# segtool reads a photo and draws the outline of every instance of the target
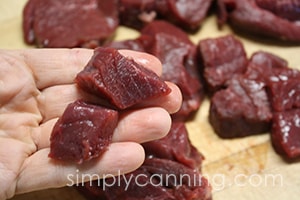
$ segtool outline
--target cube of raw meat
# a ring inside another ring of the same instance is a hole
[[[48,1],[38,0],[29,0],[24,9],[23,14],[23,24],[24,40],[29,44],[35,44],[40,47],[81,47],[81,46],[93,48],[109,38],[113,35],[119,23],[118,17],[117,0],[53,0]]]
[[[154,21],[143,28],[141,32],[143,37],[148,37],[145,47],[145,51],[157,57],[163,63],[163,70],[162,79],[175,83],[181,90],[183,98],[183,102],[180,110],[176,113],[172,115],[173,120],[182,121],[186,120],[193,113],[199,108],[204,97],[204,91],[201,83],[199,77],[197,53],[196,47],[189,38],[187,34],[173,25],[164,21]]]
[[[161,139],[144,143],[143,146],[148,157],[154,157],[167,159],[175,161],[193,169],[198,169],[201,167],[202,161],[204,158],[202,154],[191,144],[188,134],[188,132],[183,122],[173,122],[170,130],[167,136]]]
[[[107,46],[119,49],[129,49],[141,51],[149,53],[157,57],[163,63],[163,70],[162,79],[175,83],[181,90],[183,97],[183,102],[180,110],[176,113],[172,115],[173,120],[180,121],[187,120],[200,106],[204,97],[204,91],[201,83],[199,77],[198,65],[196,47],[191,41],[186,33],[168,22],[162,21],[153,21],[146,26],[141,30],[142,35],[136,39],[114,42],[107,45]]]
[[[228,80],[231,80],[232,77],[237,74],[242,74],[246,71],[247,65],[247,59],[245,50],[241,42],[236,39],[231,35],[221,37],[212,39],[206,39],[199,41],[198,47],[202,62],[203,68],[203,75],[207,88],[210,93],[213,93],[220,89],[226,88],[228,84]]]
[[[100,48],[95,49],[93,56],[87,65],[76,77],[76,82],[80,88],[90,93],[108,100],[111,104],[119,109],[125,109],[143,101],[169,94],[171,90],[163,80],[152,71],[135,62],[135,61],[120,54],[116,49],[110,48]]]
[[[267,94],[265,90],[264,85],[254,80],[246,79],[242,76],[236,76],[231,82],[227,89],[221,90],[215,93],[212,98],[209,113],[209,121],[217,134],[223,138],[231,138],[240,137],[267,132],[270,128],[272,118],[272,114]]]
[[[300,108],[300,77],[298,78],[289,78],[286,76],[282,76],[281,78],[285,77],[284,78],[284,80],[281,79],[270,81],[268,85],[268,91],[270,98],[271,103],[273,111],[284,111],[296,108]]]
[[[255,80],[265,85],[267,84],[271,77],[275,76],[283,71],[288,69],[288,65],[287,61],[281,58],[276,55],[266,52],[262,51],[258,51],[253,54],[250,59],[249,62],[245,76],[249,79]]]
[[[293,109],[293,110],[274,113],[273,119],[273,123],[271,133],[271,138],[273,146],[277,153],[284,156],[284,157],[292,159],[300,157],[300,109]]]
[[[144,26],[153,21],[159,19],[163,19],[168,21],[182,28],[190,30],[195,30],[200,27],[202,22],[206,16],[211,5],[213,1],[211,0],[183,0],[179,1],[169,0],[119,0],[119,6],[120,20],[122,24],[139,29],[143,28]]]
[[[102,107],[97,105],[89,104],[80,100],[78,100],[73,103],[69,104],[64,112],[55,125],[52,132],[50,140],[50,150],[49,157],[57,160],[81,163],[100,156],[104,153],[111,142],[112,135],[118,121],[118,112],[114,110]]]
[[[260,7],[266,10],[268,10],[275,14],[275,15],[288,20],[292,21],[296,21],[300,20],[300,1],[298,0],[283,0],[279,1],[269,0],[255,0],[256,4]]]

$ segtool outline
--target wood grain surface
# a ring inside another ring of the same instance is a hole
[[[270,142],[269,134],[267,133],[255,136],[239,139],[226,140],[218,138],[208,122],[208,117],[209,99],[206,99],[193,119],[187,123],[187,125],[192,143],[205,155],[205,160],[203,166],[203,173],[209,180],[213,188],[213,199],[218,200],[229,200],[233,199],[248,200],[252,199],[259,200],[265,199],[280,200],[284,199],[295,200],[299,199],[300,193],[300,162],[288,163],[275,154]],[[249,57],[255,51],[262,50],[274,53],[288,60],[290,67],[296,68],[300,69],[300,46],[295,46],[287,45],[283,43],[233,33],[229,26],[225,26],[221,31],[217,28],[215,15],[207,18],[199,31],[195,34],[190,36],[192,41],[196,43],[201,39],[210,37],[212,38],[232,33],[243,42]],[[26,0],[10,0],[8,1],[0,0],[0,48],[4,49],[33,48],[24,44],[23,39],[21,23],[22,19],[22,10]],[[84,199],[77,191],[69,187],[64,188],[44,190],[16,196],[12,200],[35,200],[39,199],[48,200],[80,200]],[[120,26],[117,32],[116,40],[135,38],[138,34],[137,32]]]

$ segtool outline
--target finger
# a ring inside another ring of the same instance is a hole
[[[19,52],[27,65],[32,69],[36,82],[37,88],[42,89],[53,85],[66,84],[72,83],[78,72],[82,70],[92,56],[93,54],[93,50],[85,49],[32,49]]]
[[[165,136],[169,132],[171,124],[171,119],[169,113],[161,108],[155,107],[153,108],[148,108],[127,112],[120,114],[120,119],[116,128],[113,134],[112,142],[126,142],[130,141],[134,142],[141,143],[161,138]],[[59,118],[57,118],[50,120],[43,124],[38,128],[33,131],[32,136],[35,142],[38,149],[47,148],[50,146],[50,136],[53,128],[58,119]]]
[[[100,158],[91,160],[80,165],[76,165],[72,163],[59,162],[49,158],[48,156],[49,152],[49,148],[38,151],[27,159],[24,164],[18,177],[16,191],[17,194],[38,190],[50,188],[55,188],[74,185],[72,184],[78,184],[83,181],[91,181],[91,179],[95,179],[107,177],[113,175],[117,175],[130,172],[138,168],[143,163],[145,156],[142,146],[136,143],[128,142],[121,143],[114,143],[110,145],[108,149]]]
[[[55,85],[68,84],[73,83],[76,76],[86,65],[91,58],[93,54],[93,50],[87,49],[31,49],[29,50],[21,50],[20,53],[21,58],[23,58],[26,64],[32,69],[36,82],[38,88],[41,89]],[[145,67],[149,68],[156,72],[156,73],[161,74],[162,67],[158,59],[153,56],[149,54],[127,50],[119,50],[125,56],[131,57],[137,62],[141,64]]]
[[[85,99],[91,102],[97,102],[95,97],[87,94],[82,91],[79,91],[75,84],[71,84],[67,85],[62,85],[50,87],[43,90],[37,98],[40,111],[43,117],[43,122],[44,122],[57,117],[60,117],[69,103],[73,102],[78,99]],[[168,111],[171,115],[172,114],[178,111],[181,105],[182,101],[182,96],[179,88],[175,85],[171,83],[167,82],[168,86],[173,90],[168,95],[146,101],[137,106],[137,108],[150,107],[161,107]]]
[[[168,112],[163,109],[158,107],[152,108],[147,108],[135,111],[127,112],[121,115],[121,119],[118,125],[115,130],[112,138],[114,142],[127,141],[131,141],[139,143],[150,141],[164,137],[169,132],[171,125],[171,118]]]
[[[82,97],[77,88],[75,84],[72,84],[68,85],[60,85],[44,89],[37,98],[37,100],[40,112],[41,113],[43,118],[43,122],[50,120],[50,119],[58,117],[62,115],[67,105],[73,102],[77,99],[81,99]]]

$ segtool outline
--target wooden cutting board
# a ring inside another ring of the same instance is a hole
[[[218,138],[207,121],[208,117],[209,99],[206,99],[194,118],[186,124],[187,125],[192,143],[205,155],[206,159],[203,165],[203,173],[209,180],[213,188],[213,198],[216,200],[228,200],[235,199],[256,200],[265,199],[280,200],[285,199],[294,200],[298,200],[300,195],[300,162],[288,163],[275,154],[271,145],[268,133],[256,136],[239,139],[226,140]],[[190,36],[192,41],[196,43],[201,39],[212,37],[216,37],[232,33],[243,42],[249,57],[255,51],[262,50],[274,53],[288,60],[291,67],[300,69],[300,46],[291,46],[280,43],[275,43],[270,40],[242,36],[234,33],[227,25],[221,30],[217,29],[215,16],[211,16],[206,19],[198,33]],[[22,10],[26,0],[17,0],[3,1],[0,1],[0,48],[32,48],[24,44],[21,26],[22,16]],[[70,199],[75,200],[85,199],[72,188],[67,188],[45,190],[16,196],[12,200],[35,200],[39,199],[50,200],[66,200]],[[116,40],[135,38],[138,34],[138,32],[122,27],[118,29]]]

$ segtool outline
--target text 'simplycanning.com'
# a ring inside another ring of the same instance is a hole
[[[98,174],[86,174],[82,173],[78,170],[76,170],[76,174],[68,174],[67,179],[68,181],[67,186],[82,186],[85,182],[85,184],[96,185],[104,190],[108,187],[123,187],[123,190],[127,190],[130,184],[134,184],[139,187],[144,187],[148,184],[152,184],[154,186],[168,186],[176,183],[177,186],[184,185],[191,186],[189,187],[201,186],[202,182],[202,177],[206,178],[212,187],[214,191],[220,191],[225,189],[225,188],[234,186],[237,187],[283,187],[284,183],[284,179],[283,175],[279,174],[253,174],[249,175],[243,174],[237,174],[233,176],[229,177],[224,174],[204,175],[206,174],[195,174],[191,176],[190,174],[153,174],[150,176],[142,173],[137,175],[126,175],[126,176],[119,171],[117,175],[107,174],[100,177]],[[149,182],[140,181],[147,177],[148,177]]]

